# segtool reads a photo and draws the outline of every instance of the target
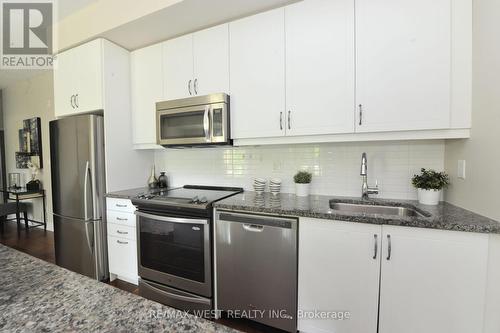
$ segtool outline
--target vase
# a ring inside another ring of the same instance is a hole
[[[418,200],[420,204],[429,205],[438,205],[441,197],[441,190],[432,190],[434,189],[428,190],[422,189],[418,189]]]
[[[296,190],[296,196],[302,197],[306,197],[309,196],[310,183],[304,184],[295,183]]]
[[[158,181],[155,174],[155,167],[154,164],[151,170],[151,174],[148,180],[148,186],[150,189],[154,189],[157,188],[158,184]]]
[[[158,178],[158,187],[162,189],[166,189],[168,186],[168,180],[165,172],[160,172],[160,176]]]

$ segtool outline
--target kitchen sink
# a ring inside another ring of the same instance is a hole
[[[416,210],[412,208],[395,206],[383,205],[355,204],[351,203],[330,202],[330,208],[337,211],[352,213],[371,214],[391,215],[395,216],[406,217],[425,217],[425,215]]]

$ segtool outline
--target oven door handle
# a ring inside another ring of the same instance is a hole
[[[182,301],[195,303],[204,304],[210,304],[210,301],[207,300],[202,298],[184,296],[171,293],[153,286],[149,283],[142,281],[143,285],[152,290],[156,292],[171,298],[174,299]]]
[[[175,223],[190,224],[201,224],[205,225],[208,224],[208,220],[204,219],[179,218],[169,217],[158,215],[149,214],[137,211],[134,212],[137,216],[146,218],[159,221]]]

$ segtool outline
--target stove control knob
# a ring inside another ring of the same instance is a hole
[[[194,196],[196,197],[192,198],[192,203],[197,204],[201,201],[199,200],[198,196]]]
[[[208,202],[208,201],[206,197],[202,197],[199,201],[199,203],[204,204]]]

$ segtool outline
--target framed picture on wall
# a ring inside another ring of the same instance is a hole
[[[43,168],[42,146],[41,129],[41,119],[37,117],[23,120],[23,128],[19,130],[19,152],[15,152],[16,163],[16,167],[20,169],[28,168],[28,163],[31,162],[39,167],[40,169]]]

